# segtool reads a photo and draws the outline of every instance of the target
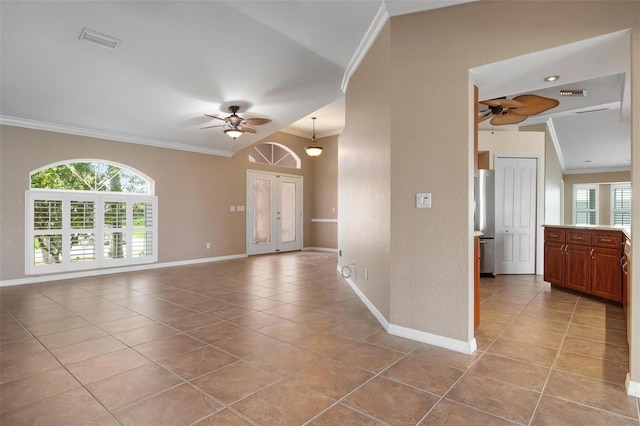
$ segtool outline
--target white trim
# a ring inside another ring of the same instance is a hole
[[[611,167],[607,168],[605,167],[603,168],[599,168],[577,169],[569,169],[563,172],[563,173],[567,175],[578,174],[602,173],[615,172],[630,172],[630,167]]]
[[[177,261],[122,267],[103,269],[91,270],[87,270],[80,272],[64,273],[60,274],[36,276],[25,278],[6,280],[0,280],[0,287],[30,284],[82,277],[97,276],[154,269],[159,269],[171,267],[182,266],[221,261],[244,258],[248,257],[246,253],[230,255],[207,258],[194,259],[182,261]]]
[[[378,11],[354,54],[351,59],[345,70],[341,87],[342,92],[346,93],[347,88],[350,78],[357,69],[371,47],[374,43],[384,26],[391,16],[387,10],[385,2],[382,2]]]
[[[563,157],[556,131],[553,123],[553,119],[549,118],[547,122],[547,128],[549,132],[561,169],[564,173],[566,169],[566,164]]]
[[[0,115],[0,124],[19,127],[41,130],[108,140],[129,143],[152,146],[162,148],[199,153],[203,154],[221,156],[229,158],[235,153],[214,149],[187,145],[175,142],[120,134],[109,132],[51,123]]]
[[[389,323],[375,306],[368,299],[364,294],[350,278],[345,278],[345,280],[356,294],[367,307],[387,332],[392,335],[406,338],[428,344],[467,354],[471,354],[476,351],[477,347],[476,339],[474,338],[469,342],[462,341],[421,331]],[[341,266],[337,265],[338,272],[341,273]]]
[[[338,253],[338,249],[331,248],[315,247],[305,247],[300,250],[305,251],[316,251],[325,252]]]
[[[472,354],[477,350],[477,346],[475,337],[469,342],[462,341],[421,331],[393,324],[391,324],[388,330],[389,334],[410,339],[432,345],[459,352],[466,354]]]
[[[625,381],[626,390],[628,395],[640,398],[640,382],[630,380],[630,373],[627,373]]]
[[[316,218],[312,218],[311,221],[313,223],[338,223],[338,219],[330,219]]]
[[[350,278],[344,278],[348,284],[360,299],[367,307],[387,332],[389,328],[389,323],[379,310],[373,305],[366,296],[357,286]],[[338,263],[337,267],[338,273],[342,273],[342,268]]]

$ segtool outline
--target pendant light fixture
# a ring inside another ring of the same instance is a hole
[[[311,117],[313,125],[312,137],[311,141],[312,141],[311,145],[306,147],[305,150],[308,156],[315,157],[317,157],[321,155],[323,151],[323,147],[319,146],[316,145],[315,136],[315,121],[317,117]]]

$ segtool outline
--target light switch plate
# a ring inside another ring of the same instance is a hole
[[[431,208],[431,193],[417,193],[416,196],[416,208]]]
[[[230,206],[230,212],[234,212],[236,211],[236,207],[234,206]]]
[[[236,209],[238,212],[242,212],[245,211],[245,206],[237,206]]]

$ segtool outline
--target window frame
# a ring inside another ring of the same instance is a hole
[[[610,224],[614,226],[631,226],[626,224],[616,225],[615,220],[616,213],[627,214],[629,215],[629,223],[631,220],[631,206],[627,209],[615,209],[615,195],[616,189],[622,189],[629,190],[631,198],[631,185],[629,181],[625,183],[618,183],[610,185],[610,213],[611,211],[610,220]]]
[[[285,145],[276,142],[266,141],[254,146],[248,154],[248,160],[250,163],[263,164],[282,167],[299,170],[301,169],[301,159],[292,149]],[[274,162],[274,152],[273,147],[275,146],[285,151],[286,155]],[[258,148],[260,146],[264,146],[269,144],[271,153],[271,158],[267,158]],[[295,167],[285,166],[279,164],[288,157],[292,157],[295,162]],[[254,150],[261,156],[257,158],[257,157],[253,155]]]
[[[29,175],[29,189],[25,191],[25,271],[27,275],[38,275],[83,270],[100,269],[158,262],[158,198],[153,194],[154,181],[145,175],[128,166],[108,161],[76,159],[53,163],[33,171]],[[74,190],[39,188],[31,188],[31,175],[59,165],[92,162],[114,166],[132,173],[145,181],[147,193]],[[125,202],[125,225],[119,228],[124,234],[124,244],[126,248],[123,258],[113,258],[105,257],[105,236],[115,229],[105,224],[105,205],[109,202]],[[39,235],[61,235],[61,259],[59,263],[35,263],[38,257],[34,239]],[[61,221],[60,228],[48,229],[36,229],[36,201],[59,201],[61,205]],[[93,202],[92,228],[75,228],[71,220],[71,202]],[[93,251],[94,259],[78,261],[73,248],[71,241],[72,234],[83,234],[93,234]],[[134,206],[139,203],[145,203],[151,210],[151,216],[147,216],[144,225],[135,225],[134,220]],[[138,251],[135,257],[133,252],[141,245],[139,239],[134,242],[134,235],[144,233],[143,250]]]
[[[599,185],[595,184],[573,184],[572,208],[573,212],[572,221],[574,225],[599,225]],[[577,209],[577,192],[580,190],[595,190],[595,209]],[[577,212],[591,212],[595,212],[595,223],[591,224],[577,224]]]

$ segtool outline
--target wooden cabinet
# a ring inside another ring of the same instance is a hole
[[[593,230],[574,228],[554,228],[545,228],[544,259],[544,280],[552,284],[621,303],[623,302],[623,273],[622,269],[623,247],[625,239],[622,233],[618,231]]]

